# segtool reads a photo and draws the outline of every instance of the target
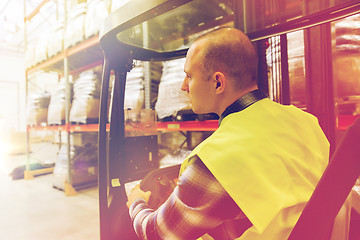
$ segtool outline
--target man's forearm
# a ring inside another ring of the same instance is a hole
[[[143,239],[159,239],[148,235],[157,235],[155,228],[155,226],[149,227],[148,228],[148,224],[150,224],[154,225],[156,217],[154,211],[148,207],[148,205],[144,199],[139,198],[133,202],[129,208],[129,212],[133,225],[135,231],[138,236]],[[150,232],[146,230],[148,229],[152,229],[152,231]]]

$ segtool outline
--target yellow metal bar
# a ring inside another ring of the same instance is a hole
[[[66,181],[65,184],[65,195],[68,196],[73,196],[77,195],[77,193],[74,187]]]

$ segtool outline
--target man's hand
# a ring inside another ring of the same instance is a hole
[[[132,189],[131,190],[129,195],[128,196],[128,200],[126,204],[128,208],[129,208],[134,201],[140,198],[145,200],[147,204],[149,201],[149,200],[151,193],[150,191],[145,192],[140,189],[140,184],[138,184]]]

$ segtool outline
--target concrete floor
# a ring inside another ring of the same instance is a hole
[[[25,164],[26,160],[26,155],[22,155],[4,156],[0,157],[0,239],[13,240],[47,240],[51,239],[72,240],[99,240],[98,187],[78,191],[76,196],[65,196],[65,193],[54,188],[52,184],[53,178],[53,174],[39,176],[31,180],[12,180],[9,174],[14,168]],[[51,153],[47,145],[45,153]]]

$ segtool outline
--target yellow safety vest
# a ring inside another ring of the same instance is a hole
[[[196,155],[200,158],[253,224],[239,239],[246,240],[255,239],[278,240],[287,238],[305,206],[327,165],[329,157],[329,144],[315,117],[293,106],[285,106],[274,102],[267,98],[259,101],[239,112],[233,113],[224,118],[219,127],[211,136],[196,147],[190,155],[186,158],[181,167],[180,174],[184,171],[191,157]]]

